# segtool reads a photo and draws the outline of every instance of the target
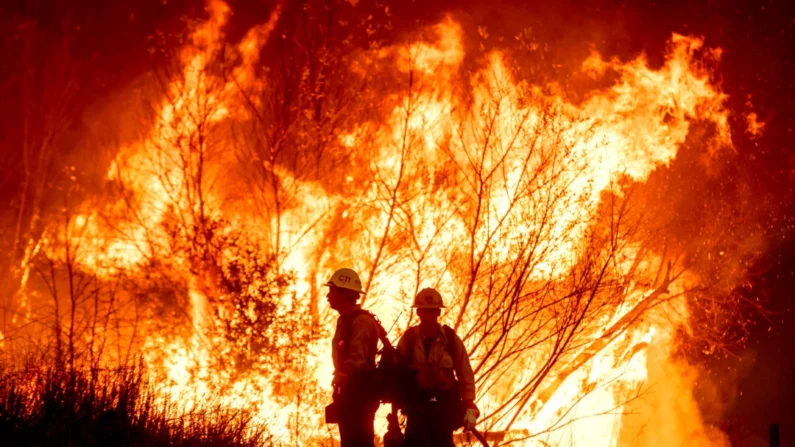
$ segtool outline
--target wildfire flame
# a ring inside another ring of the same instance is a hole
[[[234,149],[229,141],[233,124],[256,121],[245,101],[270,86],[255,71],[261,52],[281,14],[277,8],[268,22],[252,29],[236,47],[225,44],[224,28],[232,11],[220,0],[208,2],[209,19],[196,28],[180,56],[181,74],[170,82],[146,137],[119,150],[106,180],[123,183],[132,197],[110,206],[121,222],[112,230],[90,211],[74,218],[93,243],[82,246],[82,265],[106,275],[114,269],[138,269],[151,259],[171,253],[167,221],[174,218],[188,228],[200,228],[209,217],[226,219],[276,255],[279,270],[295,272],[295,284],[280,302],[287,309],[305,301],[318,334],[330,334],[334,323],[317,287],[334,266],[351,265],[359,270],[368,287],[364,305],[401,331],[409,324],[411,297],[422,286],[436,286],[450,306],[444,318],[463,336],[478,371],[478,403],[484,414],[481,429],[500,432],[523,445],[724,445],[723,436],[703,424],[691,392],[693,376],[688,366],[672,359],[675,329],[689,325],[685,290],[700,279],[686,273],[667,283],[660,277],[668,261],[662,253],[639,256],[641,240],[616,236],[609,264],[610,287],[622,299],[612,302],[602,288],[598,295],[599,312],[583,309],[589,329],[576,332],[578,342],[550,370],[545,381],[536,384],[534,377],[555,352],[554,337],[559,331],[561,287],[579,281],[585,261],[599,262],[602,255],[587,249],[604,229],[605,202],[624,198],[626,182],[642,183],[656,170],[672,162],[695,125],[711,129],[702,144],[710,155],[732,144],[725,99],[701,60],[719,58],[719,52],[704,48],[700,38],[673,34],[663,66],[652,69],[643,56],[629,61],[605,60],[597,52],[581,63],[582,74],[615,81],[574,103],[560,85],[536,85],[516,77],[507,52],[493,50],[480,59],[476,73],[462,75],[466,58],[461,27],[450,17],[429,30],[431,38],[358,52],[350,62],[352,73],[367,73],[365,67],[378,66],[395,79],[408,80],[408,88],[386,91],[372,118],[339,130],[330,144],[347,154],[348,169],[332,183],[270,160],[249,160],[294,194],[274,216],[254,213],[242,180],[236,178]],[[229,375],[215,369],[208,328],[217,273],[191,258],[174,255],[169,261],[187,277],[192,328],[189,336],[152,332],[142,348],[150,370],[163,377],[162,398],[183,402],[189,409],[213,396],[229,407],[249,409],[280,441],[307,445],[327,436],[318,399],[328,395],[332,368],[327,338],[311,342],[302,380],[321,391],[314,398],[278,395],[268,377],[254,374]],[[496,292],[516,275],[517,259],[529,259],[518,294],[539,294],[544,311],[518,305],[511,312],[526,315],[506,336],[488,332],[482,318],[509,304],[495,300]],[[518,339],[531,330],[542,342],[500,364],[488,350],[500,336]],[[222,74],[211,66],[216,52],[232,52],[237,58],[235,68]],[[664,293],[672,298],[663,307],[645,304]],[[479,262],[490,267],[470,275]],[[532,384],[535,393],[522,394]]]

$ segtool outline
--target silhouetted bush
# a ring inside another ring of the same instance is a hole
[[[212,407],[198,409],[188,413],[179,410],[178,405],[159,402],[153,388],[144,378],[143,368],[137,366],[114,370],[90,371],[66,371],[48,367],[39,369],[33,368],[18,372],[1,372],[0,377],[0,438],[6,446],[187,446],[195,447],[228,446],[252,447],[270,445],[269,440],[253,426],[249,417],[243,412]]]

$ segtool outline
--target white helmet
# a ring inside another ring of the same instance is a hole
[[[354,291],[360,294],[364,294],[361,281],[358,275],[354,270],[347,268],[340,268],[334,272],[331,278],[325,285],[328,286],[333,286]]]
[[[442,308],[446,307],[439,292],[432,288],[424,288],[415,297],[413,308],[419,309]]]

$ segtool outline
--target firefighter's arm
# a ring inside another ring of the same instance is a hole
[[[455,368],[456,374],[459,384],[459,389],[462,400],[469,403],[473,403],[476,396],[474,373],[465,346],[460,338],[456,335],[455,346]]]
[[[411,357],[413,353],[413,346],[408,346],[410,337],[408,334],[414,328],[409,328],[401,337],[398,342],[396,350],[397,350],[399,365],[407,367],[411,364]]]
[[[474,402],[476,396],[474,374],[465,346],[460,338],[456,335],[455,350],[455,368],[457,377],[459,382],[459,390],[466,409],[464,420],[464,426],[465,430],[470,430],[475,427],[480,413]]]
[[[337,374],[338,377],[342,375],[347,376],[341,380],[346,380],[355,374],[361,371],[370,369],[371,366],[366,359],[375,357],[377,347],[378,331],[375,322],[371,319],[365,316],[358,316],[351,324],[347,358],[344,363],[341,374]]]
[[[396,349],[398,360],[399,376],[397,385],[399,390],[398,399],[392,404],[393,414],[400,410],[405,414],[406,400],[410,388],[414,388],[413,380],[410,382],[407,375],[412,361],[413,350],[413,346],[409,346],[412,338],[409,333],[413,328],[409,328],[401,337],[397,344]]]
[[[416,387],[416,369],[412,369],[414,366],[416,358],[416,341],[419,336],[417,326],[409,327],[401,337],[396,348],[398,360],[398,368],[401,372],[401,379],[404,387]]]

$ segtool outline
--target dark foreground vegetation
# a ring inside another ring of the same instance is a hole
[[[239,446],[251,447],[269,445],[267,438],[253,426],[251,419],[245,413],[210,407],[189,413],[179,411],[177,405],[158,403],[152,385],[145,380],[142,368],[136,367],[113,370],[69,372],[51,367],[29,368],[20,372],[0,371],[0,438],[4,446]]]

